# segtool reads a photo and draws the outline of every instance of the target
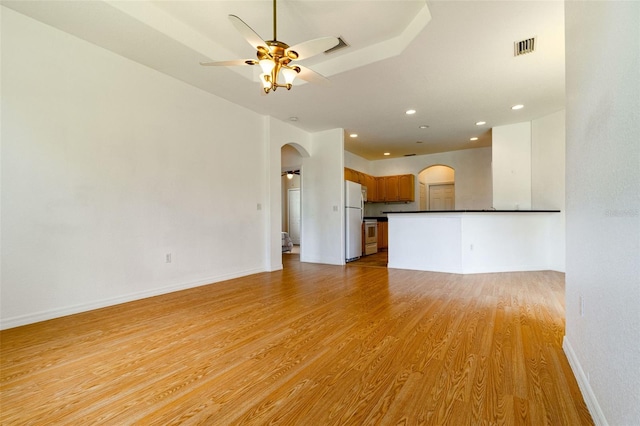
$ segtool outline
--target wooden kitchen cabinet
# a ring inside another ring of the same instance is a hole
[[[400,175],[398,178],[398,201],[408,201],[413,202],[415,199],[415,178],[413,174],[409,174],[405,175]]]
[[[348,168],[344,168],[344,178],[346,181],[350,181],[354,182],[355,181],[353,177],[353,170]]]
[[[399,180],[399,176],[385,176],[386,196],[386,201],[388,202],[399,201],[399,188],[398,184]]]
[[[358,183],[367,188],[368,202],[411,202],[415,200],[415,176],[412,174],[377,177],[348,168],[344,168],[344,179],[350,181]]]
[[[365,175],[365,179],[367,190],[367,197],[369,202],[374,202],[378,201],[377,198],[377,191],[376,178],[372,176],[368,175]]]
[[[376,177],[375,180],[376,180],[377,196],[377,202],[385,202],[386,200],[386,181],[385,177]]]
[[[352,169],[345,167],[344,170],[344,180],[347,180],[352,182],[359,183],[358,180],[358,172]]]
[[[378,244],[378,249],[387,249],[388,247],[388,222],[383,222],[379,221],[377,224]]]

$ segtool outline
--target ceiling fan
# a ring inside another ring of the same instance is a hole
[[[286,87],[289,91],[296,76],[308,82],[321,83],[329,82],[325,77],[310,69],[292,62],[306,59],[326,51],[340,43],[337,37],[324,37],[307,41],[290,47],[285,43],[277,40],[276,0],[273,0],[273,39],[265,41],[250,27],[236,15],[229,15],[229,19],[234,26],[241,34],[257,51],[257,59],[246,59],[211,62],[200,62],[204,66],[219,66],[260,65],[262,71],[260,78],[265,94],[275,90],[279,87]]]
[[[288,171],[281,173],[281,176],[285,176],[286,175],[288,179],[291,179],[295,176],[293,175],[300,175],[300,170],[291,170],[293,171]]]

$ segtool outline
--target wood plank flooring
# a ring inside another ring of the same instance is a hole
[[[79,425],[268,424],[297,425],[593,425],[561,347],[564,330],[564,274],[553,272],[459,275],[352,266],[345,267],[299,263],[297,255],[287,255],[283,271],[260,274],[13,329],[1,331],[0,423],[4,425]]]
[[[347,263],[348,266],[358,266],[381,267],[386,268],[388,263],[388,253],[386,249],[383,249],[374,254],[368,255],[363,256],[357,260]]]

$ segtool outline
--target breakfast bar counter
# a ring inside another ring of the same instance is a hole
[[[559,210],[457,210],[453,211],[432,211],[386,212],[388,219],[388,268],[394,268],[466,274],[477,273],[544,270],[554,269],[555,261],[552,254],[558,251],[552,248],[562,243],[554,231],[560,218]]]

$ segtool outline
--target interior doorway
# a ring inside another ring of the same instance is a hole
[[[455,171],[452,167],[445,165],[432,165],[424,169],[418,174],[418,178],[420,186],[420,210],[434,211],[449,210],[455,210]]]
[[[292,189],[288,189],[288,232],[291,240],[294,245],[300,245],[301,214],[301,207],[300,188],[294,188]]]
[[[282,252],[283,256],[297,255],[301,254],[303,236],[302,233],[302,200],[303,196],[302,179],[302,161],[303,157],[296,147],[288,144],[281,147],[281,210]]]

